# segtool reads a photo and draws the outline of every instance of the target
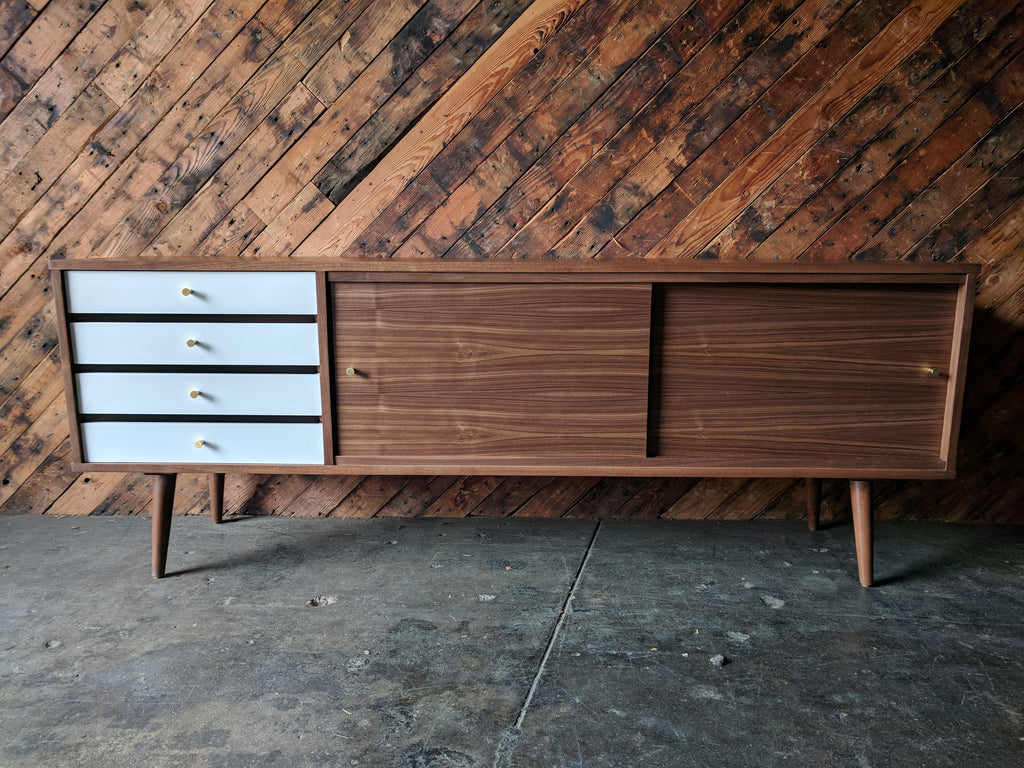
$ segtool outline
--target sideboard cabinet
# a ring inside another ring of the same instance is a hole
[[[953,476],[976,268],[968,265],[882,263],[524,262],[383,262],[172,264],[53,260],[74,467],[81,470],[139,471],[154,475],[153,575],[164,575],[176,473],[210,472],[212,517],[221,520],[224,472],[311,473],[798,477],[808,478],[808,521],[815,527],[820,478],[849,478],[860,581],[872,584],[870,481],[877,478],[947,478]]]

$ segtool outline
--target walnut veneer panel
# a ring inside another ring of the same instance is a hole
[[[654,361],[657,379],[652,400],[651,454],[713,464],[785,467],[828,466],[866,470],[878,469],[933,470],[942,467],[942,440],[957,293],[955,285],[862,286],[762,285],[672,285],[659,287],[654,306],[661,330]]]
[[[342,457],[644,457],[646,450],[646,419],[651,285],[372,283],[334,283],[333,302],[337,453]]]

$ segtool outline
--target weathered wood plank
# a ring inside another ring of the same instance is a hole
[[[422,476],[412,478],[392,499],[382,506],[375,516],[384,517],[416,517],[424,515],[429,511],[433,504],[452,488],[459,479],[454,476]]]
[[[705,519],[711,517],[737,493],[743,488],[748,481],[740,478],[706,478],[698,481],[686,495],[681,498],[661,516],[666,519]]]
[[[342,503],[332,511],[331,517],[366,518],[372,517],[407,485],[411,478],[400,476],[372,476],[364,477],[356,488],[346,496]]]
[[[11,0],[0,6],[0,57],[5,57],[11,47],[35,19],[39,12],[29,3],[24,0]]]
[[[997,307],[1009,298],[1024,282],[1024,262],[1020,257],[1020,244],[1024,239],[1024,201],[1019,199],[1011,206],[981,234],[966,245],[961,254],[962,260],[983,265],[978,281],[976,307],[990,309]]]
[[[0,101],[10,105],[10,109],[0,109],[0,120],[4,119],[25,94],[53,63],[66,47],[97,12],[98,5],[83,3],[65,3],[55,4],[48,9],[38,9],[24,3],[15,2],[3,5],[6,18],[11,25],[10,32],[12,36],[17,35],[16,40],[9,41],[9,49],[4,52],[0,67],[7,77],[0,78],[12,89],[9,95]],[[22,25],[29,15],[29,25],[26,30]]]
[[[260,100],[254,91],[247,100],[242,92],[243,85],[260,69],[266,69],[266,57],[280,56],[281,39],[274,30],[287,34],[303,17],[304,5],[279,0],[264,6],[218,54],[212,63],[138,145],[43,253],[49,257],[94,257],[102,240],[124,219],[126,201],[139,202],[167,172],[178,157],[185,166],[188,160],[179,154],[203,135],[209,140],[210,125],[216,117],[221,117],[221,127],[227,128],[233,116],[243,116],[245,101]],[[205,162],[202,169],[209,171],[210,162]],[[144,211],[146,220],[153,215]],[[180,188],[172,183],[171,189]],[[197,178],[189,177],[194,184]]]
[[[137,255],[166,225],[169,221],[242,143],[255,128],[296,85],[312,65],[352,21],[368,0],[361,0],[348,7],[339,7],[331,3],[322,3],[314,11],[247,82],[244,87],[217,115],[202,134],[187,146],[161,176],[137,201],[94,249],[93,256],[99,258],[124,258]]]
[[[203,102],[211,87],[239,68],[238,53],[247,49],[245,40],[234,38],[258,8],[257,0],[227,0],[214,3],[210,10],[147,79],[145,83],[90,141],[87,148],[76,157],[59,179],[21,219],[13,232],[0,231],[0,264],[4,265],[0,281],[0,296],[50,246],[55,235],[60,232],[71,243],[88,229],[89,224],[124,193],[123,181],[138,170],[137,165],[147,154],[169,142],[179,129],[189,130],[188,116],[199,117],[193,107]],[[120,173],[111,183],[112,189],[99,196],[83,217],[75,217],[116,170]],[[191,75],[217,59],[231,43],[230,50],[217,67],[208,70],[197,80]],[[264,36],[262,23],[250,26],[250,40]],[[174,106],[176,101],[187,92],[192,96]],[[60,251],[60,243],[46,254]]]
[[[288,206],[295,210],[294,201],[298,196],[311,197],[311,190],[300,191],[351,139],[353,134],[370,118],[374,107],[385,103],[394,92],[396,83],[390,72],[397,66],[400,72],[407,72],[401,51],[388,47],[380,53],[308,131],[292,150],[287,153],[249,196],[247,200],[251,208],[269,224]],[[511,14],[503,13],[506,3],[480,5],[465,18],[453,36],[456,41],[465,37],[476,39],[479,50],[472,51],[473,60],[502,33],[512,18]],[[321,222],[313,221],[307,233]],[[263,255],[270,254],[264,246]]]
[[[115,500],[120,490],[132,482],[132,477],[123,473],[87,473],[78,475],[64,493],[47,509],[46,514],[57,516],[82,516],[105,513],[107,499]]]
[[[540,210],[527,226],[521,228],[505,247],[508,256],[545,253],[566,234],[569,230],[633,164],[653,147],[677,121],[678,113],[686,109],[686,92],[685,79],[691,75],[682,68],[709,40],[718,28],[736,11],[740,3],[720,1],[696,3],[666,31],[662,42],[670,47],[679,62],[678,72],[602,146]]]
[[[789,28],[781,25],[799,4],[790,0],[744,7],[706,44],[688,61],[675,80],[678,86],[681,109],[666,106],[676,118],[666,132],[650,144],[646,153],[641,153],[598,203],[592,207],[584,221],[574,227],[567,237],[586,239],[588,231],[607,232],[608,239],[634,216],[694,158],[700,155],[770,84],[794,58],[794,41],[783,31]],[[584,247],[587,257],[595,255],[595,248]],[[710,97],[724,91],[721,99]],[[564,256],[556,250],[551,256]]]
[[[0,507],[4,504],[13,494],[45,461],[68,437],[67,411],[64,394],[60,393],[38,415],[32,423],[11,445],[5,453],[5,460],[0,473]]]
[[[191,254],[256,183],[280,155],[292,145],[323,109],[323,105],[302,83],[298,83],[282,100],[199,190],[183,202],[181,209],[142,254],[142,258],[178,258],[185,254]]]
[[[4,191],[0,204],[0,232],[6,232],[13,228],[20,214],[35,203],[65,170],[68,165],[116,110],[116,106],[95,85],[89,85],[75,100],[5,179],[0,182]]]
[[[237,250],[226,243],[224,248],[214,251],[223,254],[241,251],[240,259],[258,259],[290,254],[315,227],[335,208],[313,183],[309,183],[272,221],[248,242],[237,243],[242,247]],[[239,216],[238,207],[232,215]],[[259,216],[252,214],[255,218],[262,222]]]
[[[56,121],[97,73],[101,65],[110,59],[143,20],[153,2],[130,0],[108,0],[46,71],[35,82],[18,104],[0,125],[0,178],[6,177]],[[55,4],[43,16],[47,16],[71,5]]]
[[[704,129],[713,142],[690,161],[668,186],[658,192],[654,199],[616,235],[614,227],[618,217],[603,216],[606,205],[625,205],[631,213],[644,196],[637,197],[627,185],[614,193],[609,199],[578,213],[586,218],[562,239],[553,250],[555,257],[594,256],[613,238],[612,248],[617,255],[622,247],[632,256],[643,255],[708,197],[736,171],[761,151],[773,151],[763,146],[792,124],[830,75],[879,30],[895,7],[884,13],[871,4],[863,4],[846,13],[846,4],[832,3],[813,9],[804,4],[752,57],[766,58],[771,64],[757,70],[759,79],[749,84],[745,74],[714,95],[735,109],[745,102],[745,91],[758,91],[761,83],[772,83],[748,109],[718,135],[709,125]],[[714,104],[710,112],[721,120],[726,111]]]
[[[141,24],[132,37],[93,80],[94,85],[106,94],[109,99],[119,106],[123,105],[145,81],[148,74],[175,45],[210,4],[210,0],[177,0],[158,5]]]
[[[792,213],[787,221],[761,242],[751,254],[753,258],[769,260],[791,258],[800,253],[900,162],[910,156],[949,118],[968,101],[1013,58],[1020,53],[1021,34],[1016,24],[1009,24],[1004,36],[1002,28],[977,46],[912,103],[881,132],[859,148],[842,170],[800,204],[800,209]],[[1000,58],[999,51],[1010,50],[1009,59]]]
[[[699,481],[695,478],[654,478],[636,494],[628,500],[614,513],[616,517],[621,517],[639,519],[650,519],[659,518],[681,500]]]
[[[47,513],[55,502],[72,486],[79,474],[70,471],[70,440],[65,440],[59,447],[55,449],[33,473],[25,479],[0,507],[0,515],[31,514],[40,514]]]
[[[4,298],[4,322],[0,323],[0,399],[4,399],[22,385],[24,378],[49,354],[56,348],[57,340],[56,320],[53,303],[49,299],[49,277],[45,270],[26,273]]]
[[[302,81],[326,106],[332,104],[379,53],[388,45],[393,45],[393,40],[411,19],[415,17],[424,4],[425,0],[404,0],[390,3],[375,3],[369,6],[331,48],[324,55]],[[428,29],[420,28],[420,34],[428,33]]]
[[[238,253],[254,242],[265,230],[264,222],[243,203],[238,203],[192,250],[191,257],[198,260],[219,259]],[[154,253],[152,258],[157,259],[158,255]]]
[[[618,510],[626,503],[649,484],[649,480],[645,478],[616,478],[612,477],[599,480],[591,489],[566,511],[564,517],[571,518],[582,518],[591,517],[602,518],[615,516]]]
[[[984,138],[948,167],[915,199],[904,207],[854,254],[854,258],[874,260],[901,259],[941,223],[969,194],[983,185],[990,175],[997,173],[1024,148],[1024,109],[1018,108],[993,128]]]
[[[583,0],[536,0],[477,61],[467,74],[439,99],[402,141],[397,144],[384,161],[377,165],[300,247],[303,252],[325,258],[343,252],[366,226],[395,198],[408,183],[512,76],[527,63],[533,52],[549,38],[581,4]]]
[[[480,112],[374,220],[347,251],[347,255],[408,257],[417,258],[426,253],[442,254],[473,221],[485,204],[474,197],[489,189],[490,203],[524,171],[528,154],[534,157],[558,137],[550,114],[546,114],[544,128],[538,125],[537,111],[553,90],[563,88],[563,81],[588,56],[619,17],[628,10],[627,4],[589,4],[567,21],[563,29],[545,44]],[[561,99],[563,109],[574,115],[583,110],[576,103],[580,95],[570,93],[572,97]],[[397,251],[408,239],[408,245]]]
[[[983,91],[978,93],[922,143],[916,152],[909,156],[860,199],[825,231],[801,254],[803,259],[844,258],[860,249],[868,239],[891,219],[894,214],[935,179],[953,161],[958,158],[987,133],[1001,118],[1021,104],[1024,94],[1024,54],[1019,54]]]
[[[866,137],[874,137],[961,57],[968,53],[995,29],[1009,41],[1015,36],[1013,25],[1017,24],[1016,37],[1024,33],[1024,14],[1019,13],[1001,20],[1000,15],[1006,6],[996,0],[978,0],[962,6],[940,26],[927,42],[906,59],[851,111],[838,122],[806,153],[762,193],[721,233],[708,243],[697,257],[727,260],[744,258],[750,254],[791,216],[841,168],[849,165],[867,141]],[[996,42],[991,39],[980,46],[984,49]]]
[[[907,261],[950,261],[970,242],[983,233],[1007,208],[1024,197],[1024,154],[1021,154],[1001,169],[973,193],[939,225],[925,236],[906,256]]]
[[[353,135],[313,180],[319,188],[334,204],[340,202],[389,150],[392,144],[407,132],[414,121],[447,90],[474,63],[486,44],[486,29],[495,29],[481,11],[489,6],[477,5],[471,0],[451,0],[445,3],[431,3],[420,9],[390,44],[393,62],[389,75],[393,90],[389,98]],[[459,24],[475,4],[476,9],[467,23]]]
[[[512,515],[532,498],[539,491],[553,481],[551,477],[526,477],[518,476],[501,478],[499,483],[490,494],[481,501],[469,514],[474,515],[503,517]]]
[[[696,205],[692,212],[646,254],[652,258],[665,257],[686,258],[696,256],[710,238],[718,234],[745,206],[748,200],[759,195],[812,145],[829,128],[844,115],[892,69],[928,37],[955,8],[960,0],[945,2],[923,2],[911,5],[848,62],[833,79],[806,102],[800,112],[774,132],[757,153],[750,156]]]
[[[317,477],[304,492],[299,495],[285,511],[285,515],[300,517],[326,517],[330,516],[341,507],[345,499],[365,478],[361,476],[353,476],[341,477]]]
[[[43,414],[48,406],[63,393],[63,383],[55,350],[53,350],[26,376],[22,378],[17,388],[3,399],[0,409],[0,455],[6,454],[11,445]]]
[[[584,497],[600,480],[593,478],[579,477],[581,478],[556,478],[538,490],[530,499],[514,512],[514,516],[521,517],[536,517],[555,518],[560,517],[580,499]]]
[[[468,476],[459,478],[453,483],[421,514],[425,517],[465,517],[500,484],[500,478],[481,476]]]
[[[232,510],[231,513],[258,515],[286,515],[299,496],[306,492],[316,479],[313,475],[287,474],[289,475],[272,475],[262,479],[240,509]]]
[[[760,517],[763,510],[770,507],[786,494],[798,481],[786,478],[769,478],[749,481],[736,493],[730,497],[728,503],[717,508],[713,514],[714,519],[731,520],[754,519]],[[797,504],[797,509],[803,510],[802,505]]]
[[[530,131],[521,128],[509,138],[509,152],[518,162],[514,166],[522,175],[504,192],[505,185],[489,187],[503,193],[445,253],[448,258],[468,258],[485,254],[501,257],[500,249],[579,169],[678,69],[682,62],[666,39],[650,46],[675,19],[654,3],[639,3],[615,26],[616,34],[606,36],[588,58],[551,95],[538,109]],[[644,53],[638,63],[633,57],[638,50]],[[490,199],[486,198],[473,206],[479,209]],[[518,141],[528,135],[533,141]]]

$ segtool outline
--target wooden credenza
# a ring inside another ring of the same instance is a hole
[[[527,262],[387,262],[159,264],[99,261],[52,261],[75,469],[139,471],[154,475],[153,574],[165,573],[175,475],[180,472],[210,472],[212,517],[221,520],[224,472],[299,473],[807,477],[808,521],[815,527],[820,478],[850,479],[860,580],[872,584],[870,479],[947,478],[953,476],[976,270],[968,265],[883,263]]]

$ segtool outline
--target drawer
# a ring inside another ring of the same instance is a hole
[[[68,312],[75,313],[209,314],[317,314],[315,273],[301,272],[103,271],[71,270],[65,273]]]
[[[79,412],[83,414],[153,414],[214,416],[221,415],[321,415],[320,380],[318,374],[254,374],[89,372],[75,375]]]
[[[144,322],[79,322],[69,325],[74,363],[115,365],[138,364],[167,365],[319,365],[317,327],[315,323],[212,323],[194,322],[148,323]]]
[[[282,424],[163,422],[88,422],[80,425],[85,462],[188,464],[323,464],[325,458],[321,424]],[[196,441],[203,441],[197,448]]]

